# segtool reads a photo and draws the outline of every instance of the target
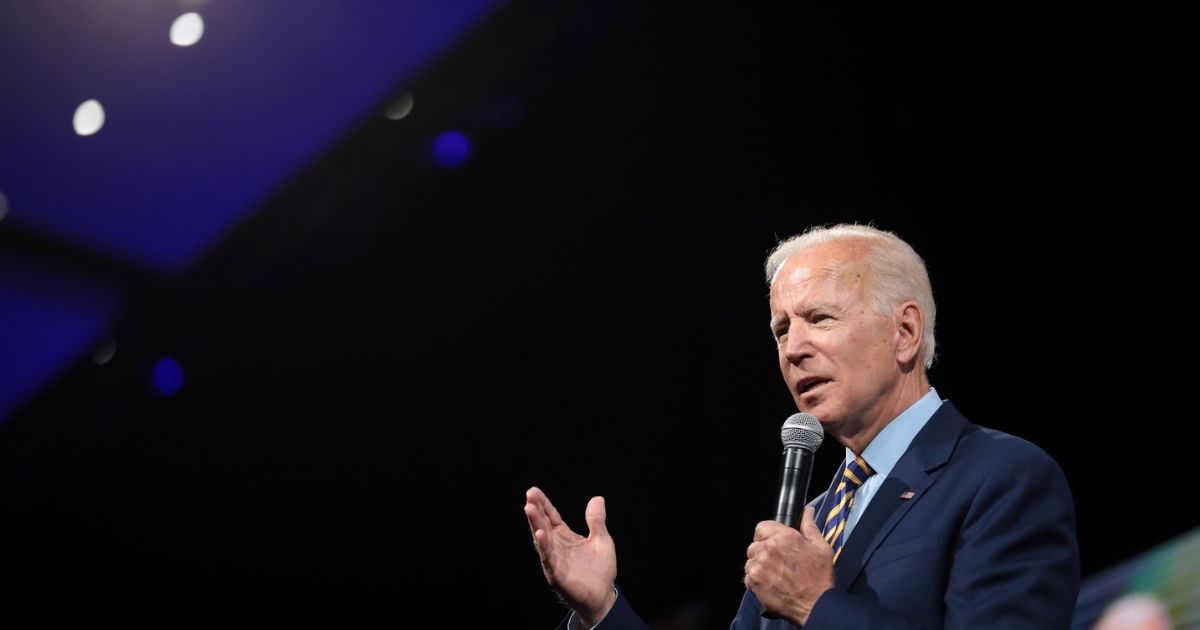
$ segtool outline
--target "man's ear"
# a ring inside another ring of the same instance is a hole
[[[915,361],[919,353],[924,331],[924,318],[919,305],[914,301],[909,300],[900,305],[896,312],[896,349],[898,362],[906,364]]]

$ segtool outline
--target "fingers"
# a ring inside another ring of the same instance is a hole
[[[563,523],[561,516],[545,494],[541,490],[535,486],[530,488],[526,494],[527,501],[535,505],[545,516],[550,527],[554,527]]]
[[[525,514],[529,523],[531,534],[533,534],[540,529],[545,530],[549,528],[549,519],[544,508],[545,498],[537,488],[532,488],[526,492],[527,503],[523,506]]]
[[[595,536],[608,537],[606,525],[606,512],[605,501],[603,497],[598,496],[592,498],[588,504],[585,513],[585,518],[589,531],[589,538]]]
[[[553,564],[554,550],[550,540],[551,523],[547,508],[549,501],[538,488],[534,487],[527,490],[526,497],[527,501],[523,508],[528,521],[533,542],[547,579],[551,580],[554,573]]]
[[[552,562],[554,554],[553,545],[549,545],[549,535],[547,531],[543,529],[539,529],[533,532],[534,545],[539,557],[540,561],[544,568],[549,579],[553,572],[553,567]]]
[[[548,531],[545,525],[545,520],[541,512],[537,507],[530,503],[526,503],[524,507],[524,511],[528,520],[532,539],[535,548],[543,565],[548,565],[552,551],[548,542]]]
[[[743,584],[747,589],[754,590],[761,582],[761,576],[763,569],[763,563],[768,561],[767,543],[760,541],[756,541],[749,545],[746,552],[747,558],[743,568],[744,574]]]
[[[545,531],[545,520],[541,512],[531,503],[524,504],[524,512],[527,518],[531,535],[536,539],[536,533],[539,531]]]
[[[545,508],[549,502],[541,491],[535,487],[529,489],[526,494],[527,501],[523,508],[528,521],[533,542],[546,578],[552,585],[555,579],[554,560],[555,552],[550,540],[550,520]]]
[[[776,521],[770,520],[757,523],[754,533],[753,541],[761,541],[777,533],[780,528],[786,528],[786,526]]]
[[[805,508],[802,518],[800,531],[809,542],[816,544],[819,542],[824,544],[824,539],[821,530],[817,525],[815,521],[815,509],[810,506]]]

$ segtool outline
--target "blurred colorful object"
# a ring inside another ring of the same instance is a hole
[[[1073,628],[1081,630],[1152,630],[1200,627],[1200,528],[1158,546],[1145,553],[1086,579],[1081,588]]]

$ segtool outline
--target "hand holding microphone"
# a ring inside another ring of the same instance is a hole
[[[797,598],[793,589],[799,585],[801,593],[815,586],[818,593],[832,584],[832,565],[820,560],[814,565],[797,561],[795,543],[814,536],[820,540],[820,532],[815,529],[810,517],[804,528],[800,525],[807,501],[807,493],[816,451],[823,441],[824,433],[818,419],[810,413],[796,413],[789,417],[782,426],[781,437],[784,448],[775,521],[798,531],[784,530],[770,521],[760,523],[755,532],[755,540],[747,550],[746,585],[756,595],[763,606],[761,614],[765,619],[779,619],[784,602],[807,601],[809,606],[793,612],[806,619],[811,609],[812,596]],[[821,575],[815,579],[813,574],[795,573],[795,567],[812,566]],[[795,538],[794,542],[778,544],[781,540]]]

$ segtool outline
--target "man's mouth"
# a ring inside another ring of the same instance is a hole
[[[813,378],[811,379],[805,379],[798,384],[797,390],[801,395],[806,394],[831,381],[827,379]]]

